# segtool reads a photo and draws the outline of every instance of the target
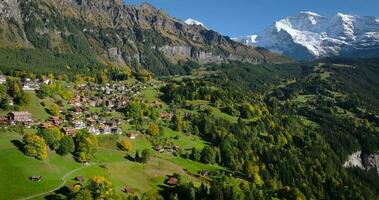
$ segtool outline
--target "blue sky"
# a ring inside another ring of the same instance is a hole
[[[202,22],[208,27],[225,35],[232,36],[239,36],[248,35],[262,30],[273,23],[273,22],[286,16],[294,15],[301,11],[312,11],[325,16],[330,16],[334,15],[338,12],[349,14],[354,14],[368,16],[379,16],[379,0],[124,0],[128,4],[138,4],[142,2],[147,2],[158,8],[165,10],[171,16],[181,19],[193,18]]]

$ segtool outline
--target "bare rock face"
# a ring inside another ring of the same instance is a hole
[[[21,15],[18,2],[16,1],[18,0],[2,0],[2,3],[0,3],[0,18],[2,19],[6,18],[7,19],[13,19],[19,22],[21,21]]]
[[[345,162],[343,166],[346,168],[360,168],[360,169],[369,171],[373,169],[376,171],[378,176],[379,176],[379,154],[372,154],[366,155],[368,154],[364,154],[360,151],[356,151],[358,152],[355,152],[349,156],[347,161]]]
[[[108,49],[108,55],[111,60],[117,63],[117,64],[123,66],[121,65],[126,65],[125,61],[122,54],[123,54],[121,50],[118,48],[113,47],[113,48]]]
[[[358,152],[355,152],[349,156],[347,161],[345,162],[343,166],[346,168],[352,168],[356,167],[364,170],[365,168],[362,163],[361,155],[361,151],[356,151]]]
[[[30,43],[27,39],[25,32],[23,30],[24,24],[20,7],[19,1],[15,0],[1,0],[0,3],[0,47],[7,47],[11,46],[22,47],[31,47]]]
[[[200,51],[200,52],[195,53],[194,57],[201,63],[220,63],[226,60],[225,59],[225,58],[220,55],[216,55],[211,52]]]
[[[161,46],[160,51],[162,51],[166,56],[171,57],[181,57],[190,58],[191,56],[191,47],[189,46],[172,46],[166,45],[162,47]]]
[[[369,170],[374,169],[378,172],[377,173],[379,177],[379,155],[377,154],[371,154],[369,155],[365,155],[363,158],[363,165],[365,166],[366,170]]]

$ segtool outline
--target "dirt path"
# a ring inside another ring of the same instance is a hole
[[[60,179],[63,182],[60,185],[48,191],[41,193],[32,195],[27,197],[21,198],[18,200],[27,200],[35,198],[49,194],[54,192],[55,191],[59,189],[65,185],[67,181],[67,177],[71,175],[76,172],[93,165],[96,164],[95,162],[94,164],[86,165],[88,166],[83,166],[79,168],[72,170],[63,175]]]

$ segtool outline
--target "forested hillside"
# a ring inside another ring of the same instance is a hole
[[[350,154],[359,150],[363,151],[362,158],[379,151],[379,137],[376,87],[379,74],[374,60],[347,61],[328,60],[328,63],[309,63],[293,65],[269,66],[252,66],[238,63],[213,67],[214,74],[202,79],[188,79],[170,84],[163,89],[164,99],[186,109],[198,109],[202,110],[199,114],[189,115],[188,120],[199,128],[202,137],[213,145],[208,156],[209,160],[203,160],[202,156],[198,157],[195,149],[186,157],[203,162],[217,163],[234,171],[236,175],[250,181],[252,185],[241,185],[237,188],[230,186],[227,180],[217,180],[210,188],[210,192],[204,194],[204,190],[196,190],[196,195],[204,195],[211,199],[231,199],[244,198],[263,199],[275,197],[289,199],[375,199],[379,188],[375,164],[372,172],[356,169],[351,170],[342,167]],[[234,122],[221,117],[209,110],[196,104],[197,100],[207,101],[211,105],[238,119]],[[190,185],[175,191],[179,196],[184,195],[183,191],[192,190]],[[365,168],[372,169],[371,165]]]

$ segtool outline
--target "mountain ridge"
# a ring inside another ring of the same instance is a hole
[[[146,3],[139,5],[128,5],[119,0],[27,0],[23,1],[11,0],[4,0],[0,5],[0,47],[14,49],[27,48],[48,50],[55,54],[78,54],[87,56],[105,65],[132,66],[132,67],[141,65],[158,74],[169,74],[173,65],[189,61],[195,61],[203,64],[236,61],[247,62],[256,64],[267,63],[288,62],[286,58],[269,52],[239,44],[228,37],[224,36],[200,26],[193,26],[176,19]]]
[[[301,12],[294,16],[287,17],[277,21],[260,33],[243,37],[233,39],[252,46],[258,46],[270,49],[299,60],[309,60],[327,57],[339,56],[370,57],[376,53],[373,52],[379,52],[379,17],[350,15],[339,13],[331,17],[326,17],[313,12]]]

